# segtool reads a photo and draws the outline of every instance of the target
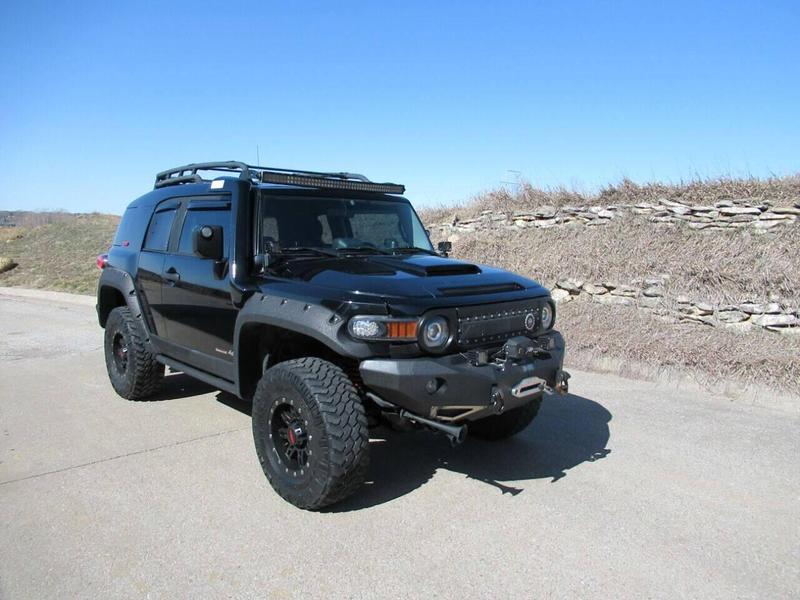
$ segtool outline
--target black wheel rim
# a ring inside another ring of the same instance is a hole
[[[126,373],[128,362],[128,347],[126,339],[122,334],[118,332],[115,335],[112,342],[112,354],[115,367],[121,373]]]
[[[310,438],[307,421],[302,417],[300,409],[283,399],[273,407],[270,422],[270,436],[276,452],[281,463],[287,471],[303,474],[308,465],[311,452],[309,445]]]

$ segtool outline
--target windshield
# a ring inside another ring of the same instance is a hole
[[[281,249],[298,248],[311,248],[336,250],[357,249],[362,250],[391,251],[416,247],[426,251],[432,251],[432,247],[424,228],[409,203],[402,201],[292,197],[279,197],[263,195],[260,205],[260,232],[261,252],[265,247],[266,242],[275,242]]]

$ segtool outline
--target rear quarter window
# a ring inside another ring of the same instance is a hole
[[[141,210],[135,207],[129,207],[124,213],[120,222],[112,244],[114,246],[126,247],[130,246],[138,248],[141,244],[144,234],[146,223]]]

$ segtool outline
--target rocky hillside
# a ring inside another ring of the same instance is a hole
[[[589,196],[563,190],[543,191],[524,184],[516,195],[500,189],[478,197],[469,204],[420,212],[435,239],[452,240],[454,256],[507,268],[540,280],[550,288],[559,305],[560,327],[567,333],[572,363],[588,367],[614,362],[623,370],[651,366],[689,372],[710,382],[721,381],[733,375],[751,383],[766,383],[800,392],[800,267],[796,258],[800,253],[800,176],[780,179],[704,181],[679,186],[620,184]]]

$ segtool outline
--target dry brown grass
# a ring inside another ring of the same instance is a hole
[[[12,224],[18,227],[30,228],[49,224],[65,222],[74,219],[76,215],[63,210],[56,210],[52,211],[0,211],[0,223],[7,225]]]
[[[791,176],[762,179],[756,178],[734,178],[726,177],[711,179],[700,179],[676,185],[657,183],[651,183],[640,185],[626,179],[619,184],[606,187],[596,197],[598,202],[604,204],[631,204],[656,201],[660,198],[690,204],[704,204],[724,200],[751,198],[771,203],[776,206],[788,204],[800,197],[800,173]]]
[[[17,286],[83,293],[94,293],[99,273],[95,261],[97,255],[108,250],[119,221],[118,216],[98,214],[73,215],[68,219],[61,219],[55,223],[25,228],[4,228],[5,241],[0,240],[0,253],[13,259],[19,265],[12,270],[0,275],[0,285]]]
[[[604,306],[583,302],[572,302],[558,308],[558,328],[564,333],[567,344],[567,363],[578,368],[594,369],[598,360],[610,358],[621,363],[623,367],[629,362],[636,370],[641,365],[663,371],[673,370],[686,371],[704,383],[715,385],[737,381],[753,385],[782,389],[794,394],[800,394],[800,336],[788,336],[761,330],[746,334],[691,324],[676,324],[664,322],[644,312],[628,307]]]
[[[800,174],[763,179],[726,177],[696,180],[678,184],[649,183],[641,185],[624,178],[619,184],[607,185],[597,193],[585,193],[562,187],[546,189],[537,188],[523,181],[515,192],[502,188],[485,192],[464,203],[425,209],[420,211],[420,215],[427,224],[450,222],[457,216],[462,219],[476,216],[485,210],[500,212],[528,211],[544,205],[559,207],[567,205],[577,206],[633,204],[664,199],[694,204],[712,204],[717,201],[750,198],[778,205],[785,205],[800,199]]]
[[[666,289],[671,296],[686,294],[693,300],[725,303],[767,299],[772,293],[794,308],[800,307],[800,237],[797,226],[789,226],[768,235],[742,230],[733,230],[710,233],[682,227],[656,226],[639,219],[614,219],[607,225],[599,227],[568,226],[534,230],[464,233],[454,243],[453,255],[459,258],[494,265],[532,277],[551,287],[561,277],[574,277],[593,282],[609,281],[620,285],[662,274],[669,276]]]

